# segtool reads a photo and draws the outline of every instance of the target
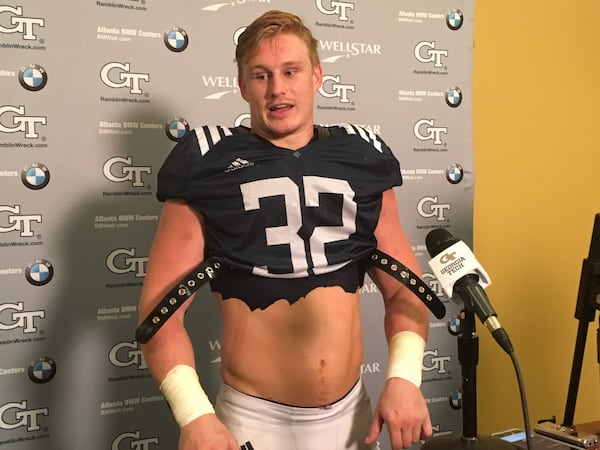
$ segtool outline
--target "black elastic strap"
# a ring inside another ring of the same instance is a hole
[[[209,258],[203,262],[190,272],[175,285],[157,305],[137,328],[135,334],[136,340],[143,344],[147,343],[161,327],[188,298],[202,286],[217,276],[220,270],[221,266],[218,260],[214,258]]]
[[[406,266],[387,254],[379,250],[375,250],[369,255],[370,265],[387,273],[399,281],[418,297],[439,320],[445,316],[446,310],[444,305],[438,297],[420,277],[414,273]]]
[[[136,340],[143,344],[147,343],[161,327],[186,300],[203,285],[218,276],[221,266],[217,258],[209,258],[199,265],[176,284],[158,304],[137,328],[135,334]],[[399,281],[418,297],[438,319],[444,318],[446,312],[445,307],[433,291],[415,274],[406,266],[385,253],[375,249],[368,257],[367,264],[384,271]]]

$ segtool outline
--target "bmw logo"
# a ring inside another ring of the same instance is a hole
[[[190,128],[188,122],[182,118],[177,117],[169,121],[165,126],[165,131],[168,138],[173,141],[177,142],[186,135]]]
[[[456,30],[460,29],[463,24],[463,12],[457,9],[454,9],[447,14],[446,19],[447,26],[452,30]]]
[[[461,104],[462,100],[462,94],[461,90],[457,87],[452,87],[446,91],[445,97],[447,105],[451,107],[451,108],[455,108],[459,106]]]
[[[43,67],[37,64],[31,64],[27,67],[22,68],[19,72],[18,77],[20,83],[22,87],[30,91],[38,91],[44,88],[47,82],[48,77],[46,72]]]
[[[446,177],[448,182],[452,184],[458,184],[463,180],[464,174],[463,168],[458,164],[453,164],[446,169]]]
[[[168,49],[174,52],[180,52],[184,51],[187,47],[189,43],[189,39],[186,31],[179,27],[175,27],[165,32],[163,36],[163,40],[165,44]]]
[[[52,264],[46,260],[42,259],[37,259],[35,262],[28,264],[25,271],[25,275],[28,282],[36,286],[42,286],[48,283],[52,280],[54,271]]]
[[[451,319],[450,319],[447,324],[447,328],[449,333],[454,336],[458,336],[460,333],[460,328],[461,322],[459,318],[455,317]]]
[[[42,357],[37,360],[31,363],[28,368],[28,375],[31,381],[35,383],[41,384],[46,383],[52,380],[56,373],[56,366],[55,362],[50,358],[46,357]]]
[[[462,394],[460,391],[456,391],[450,396],[449,401],[450,407],[455,410],[457,410],[461,409],[462,405]]]
[[[24,168],[21,173],[21,180],[26,187],[33,190],[38,190],[42,189],[47,186],[50,180],[50,173],[47,167],[40,163],[32,163],[31,165]]]

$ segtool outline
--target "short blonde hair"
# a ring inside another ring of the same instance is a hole
[[[252,22],[239,37],[236,49],[235,56],[238,68],[238,76],[242,77],[242,69],[248,58],[252,56],[258,45],[264,40],[279,34],[287,33],[296,35],[306,44],[312,66],[316,67],[320,62],[317,47],[318,41],[314,37],[311,32],[297,15],[277,10],[272,10],[263,14]]]

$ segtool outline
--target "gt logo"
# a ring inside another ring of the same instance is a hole
[[[140,431],[138,430],[134,432],[126,432],[119,435],[114,439],[111,445],[111,450],[123,450],[120,447],[121,442],[127,439],[130,440],[129,445],[125,445],[125,449],[140,450],[147,450],[150,448],[150,444],[159,444],[159,440],[158,437],[148,438],[144,439],[140,439]]]
[[[243,124],[245,122],[249,124],[250,118],[250,114],[248,113],[242,113],[235,118],[234,122],[234,126],[239,126]]]
[[[131,181],[133,187],[140,187],[144,186],[142,179],[142,173],[146,173],[148,174],[152,173],[151,167],[147,166],[132,166],[132,157],[128,156],[129,157],[114,157],[106,161],[103,166],[103,175],[109,180],[117,183]],[[113,168],[117,166],[117,164],[121,164],[120,169],[120,174],[113,173]]]
[[[33,29],[35,24],[41,27],[44,27],[45,22],[43,18],[37,18],[23,17],[22,7],[18,6],[14,7],[3,5],[0,8],[0,14],[4,13],[8,13],[12,14],[9,21],[11,25],[15,25],[11,28],[7,28],[1,25],[0,26],[0,33],[4,33],[8,34],[15,33],[23,33],[23,40],[35,40],[36,36]]]
[[[7,430],[15,429],[25,425],[27,431],[37,431],[41,428],[38,422],[38,417],[41,415],[47,416],[49,412],[48,408],[41,408],[28,410],[26,400],[21,402],[13,402],[4,404],[0,408],[0,429]],[[14,414],[10,414],[15,417],[15,422],[11,423],[7,422],[5,415],[8,411],[13,409],[17,410]]]
[[[341,78],[340,76],[324,75],[322,84],[319,89],[319,93],[326,98],[333,98],[337,97],[340,98],[340,103],[349,103],[348,92],[355,92],[355,85],[345,84],[340,84]],[[327,82],[331,82],[330,84],[326,86]]]
[[[416,138],[422,141],[432,140],[435,145],[439,145],[443,143],[441,137],[442,134],[447,134],[447,127],[434,127],[434,119],[421,119],[414,124],[413,131]]]
[[[436,196],[434,197],[425,197],[420,200],[417,206],[417,210],[420,216],[427,218],[435,217],[437,221],[443,221],[446,219],[445,215],[445,211],[449,211],[451,208],[451,204],[442,204],[438,203],[438,197]]]
[[[438,297],[442,297],[444,296],[444,292],[438,279],[433,274],[426,272],[427,273],[423,273],[423,278],[427,283],[431,289]]]
[[[108,358],[112,365],[122,368],[130,366],[137,366],[138,370],[142,370],[148,368],[142,353],[137,342],[133,341],[134,342],[122,342],[117,344],[110,350]]]
[[[326,9],[323,4],[323,0],[316,0],[315,3],[317,8],[322,14],[329,15],[337,15],[339,21],[348,21],[347,10],[354,10],[354,4],[349,2],[344,2],[332,0],[330,3],[332,9]]]
[[[115,249],[108,255],[106,263],[108,269],[112,272],[118,274],[124,274],[130,272],[134,272],[136,278],[141,278],[146,275],[145,266],[148,260],[148,257],[135,257],[135,251],[132,247],[131,249]],[[124,266],[117,265],[116,261],[121,255],[126,255],[123,259]]]
[[[440,259],[440,263],[445,264],[446,264],[455,260],[456,258],[456,252],[451,252],[453,253],[445,253]]]
[[[18,328],[22,328],[24,334],[31,333],[35,333],[37,330],[34,323],[35,318],[45,318],[45,311],[41,310],[25,312],[22,312],[24,308],[22,301],[18,303],[8,303],[0,305],[0,330],[5,331],[12,330]],[[8,314],[9,323],[3,323],[1,319],[3,311],[17,311]]]
[[[4,212],[13,213],[7,216],[8,224],[13,226],[5,227],[0,226],[0,233],[7,233],[13,231],[20,231],[20,237],[33,237],[34,233],[32,229],[32,222],[42,223],[42,216],[37,214],[35,215],[20,215],[20,205],[10,206],[5,205],[0,207],[0,213]]]
[[[140,85],[141,81],[149,82],[149,74],[135,73],[130,72],[130,64],[126,63],[110,62],[102,67],[100,76],[102,81],[108,86],[112,88],[129,88],[131,94],[141,94],[142,92]],[[114,70],[117,76],[118,82],[113,81],[111,78],[111,72]]]
[[[448,50],[435,50],[435,41],[427,42],[429,41],[422,41],[415,46],[414,53],[415,58],[420,62],[425,63],[434,63],[434,67],[439,68],[443,67],[442,61],[442,57],[448,57]]]
[[[47,118],[42,116],[25,116],[25,108],[22,104],[18,107],[7,105],[0,107],[0,132],[8,133],[25,132],[25,138],[29,139],[38,138],[38,134],[36,130],[36,124],[47,125]],[[16,114],[12,118],[12,125],[16,125],[13,128],[2,124],[1,118],[3,114],[8,112]]]
[[[233,38],[233,42],[236,47],[238,44],[240,35],[247,29],[245,28],[247,27],[243,26],[234,31]]]
[[[424,356],[423,366],[423,370],[427,372],[436,370],[438,374],[444,374],[448,372],[446,368],[447,363],[451,362],[451,356],[438,356],[438,349],[431,351],[425,351]]]

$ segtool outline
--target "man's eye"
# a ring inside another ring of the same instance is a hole
[[[264,80],[268,79],[268,75],[265,73],[256,73],[258,74],[254,74],[254,79],[260,80]]]

